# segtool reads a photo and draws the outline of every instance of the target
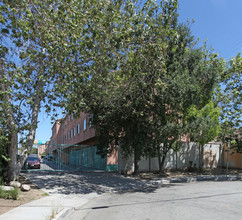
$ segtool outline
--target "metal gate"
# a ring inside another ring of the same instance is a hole
[[[30,170],[51,171],[49,170],[56,171],[74,171],[95,170],[107,170],[107,157],[101,157],[97,152],[97,146],[75,145],[70,146],[64,145],[51,145],[50,143],[47,147],[45,154],[41,156],[40,161],[40,166],[31,166],[27,160],[23,170]]]

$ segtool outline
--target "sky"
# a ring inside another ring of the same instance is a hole
[[[191,26],[192,34],[197,38],[199,37],[201,41],[207,40],[207,45],[220,55],[220,56],[225,58],[227,60],[234,56],[238,53],[242,53],[242,0],[180,0],[178,14],[179,12],[179,21],[181,22],[192,21],[194,18],[194,22]],[[42,111],[39,115],[39,123],[36,134],[36,140],[48,141],[50,139],[52,130],[51,118],[46,116],[45,112]]]
[[[196,23],[193,23],[191,27],[193,35],[200,38],[202,40],[207,40],[208,46],[210,46],[223,57],[226,59],[228,59],[240,52],[242,52],[242,0],[180,0],[180,7],[179,12],[180,16],[180,21],[184,22],[190,19],[190,20],[194,19]]]

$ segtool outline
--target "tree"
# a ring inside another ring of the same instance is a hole
[[[45,24],[45,15],[49,15],[48,10],[48,4],[43,4],[39,1],[31,2],[13,1],[3,1],[1,4],[1,33],[5,42],[9,42],[8,45],[2,43],[1,46],[4,50],[4,55],[2,52],[2,57],[0,65],[1,75],[1,85],[2,97],[1,108],[6,116],[6,125],[10,143],[8,147],[8,153],[10,160],[8,164],[8,179],[13,180],[18,178],[21,169],[27,157],[26,151],[22,152],[18,160],[16,156],[17,153],[19,138],[22,145],[30,152],[31,152],[35,136],[38,120],[38,114],[41,107],[48,98],[52,98],[51,93],[51,86],[54,82],[54,78],[48,74],[50,66],[50,60],[45,52],[46,49],[49,49],[49,35],[46,34],[52,23]],[[21,139],[17,136],[22,135]]]
[[[14,61],[9,57],[10,49],[4,46],[7,51],[6,59],[1,64],[1,88],[3,92],[4,108],[5,114],[9,116],[6,123],[8,127],[9,134],[11,144],[8,152],[10,156],[9,169],[9,180],[17,178],[22,165],[28,154],[24,154],[20,157],[20,161],[16,161],[18,138],[19,133],[23,137],[21,143],[24,146],[31,152],[38,121],[37,121],[40,108],[47,102],[62,106],[66,105],[61,100],[67,101],[67,112],[76,107],[75,102],[71,101],[75,98],[69,91],[71,87],[83,91],[87,82],[92,74],[92,69],[96,75],[108,70],[107,64],[110,68],[117,65],[113,57],[113,47],[117,52],[121,47],[117,43],[122,37],[123,33],[121,29],[125,30],[129,24],[122,10],[128,13],[133,4],[132,1],[113,1],[106,0],[98,1],[94,0],[88,1],[30,1],[1,1],[1,33],[6,34],[5,39],[11,43],[15,57]],[[123,23],[119,30],[115,30],[115,23],[120,19]],[[52,106],[46,104],[46,108],[49,113]],[[114,42],[115,37],[119,37]]]
[[[6,167],[8,160],[7,150],[9,143],[9,135],[6,124],[6,116],[5,116],[3,111],[1,107],[0,112],[0,156],[1,154],[0,161],[0,180],[3,175],[3,168],[7,168]],[[0,92],[0,100],[4,100],[2,98],[2,92]],[[1,105],[2,104],[1,102],[3,101],[0,101]]]
[[[241,115],[242,111],[241,106],[241,85],[242,62],[242,58],[239,53],[235,58],[231,58],[227,64],[225,71],[222,72],[220,76],[220,86],[217,90],[216,96],[216,100],[221,109],[221,127],[222,127],[220,135],[220,139],[224,142],[229,142],[233,140],[236,142],[236,133],[241,127]],[[234,146],[240,146],[234,143]]]
[[[203,165],[203,157],[204,153],[203,149],[205,144],[216,139],[218,136],[221,130],[219,117],[220,117],[220,108],[215,106],[212,100],[210,100],[210,101],[206,106],[199,110],[198,110],[196,106],[191,106],[187,117],[187,121],[189,124],[189,129],[190,139],[193,141],[197,142],[199,145],[199,168],[202,169]]]
[[[92,76],[85,82],[84,89],[77,85],[70,92],[71,98],[69,103],[94,114],[93,123],[99,134],[100,146],[115,146],[120,143],[122,153],[127,156],[134,154],[135,173],[138,171],[138,162],[142,156],[157,156],[162,159],[159,163],[160,171],[163,171],[165,159],[168,152],[187,130],[188,125],[185,120],[191,106],[195,105],[200,110],[208,103],[212,96],[218,73],[222,67],[221,61],[217,57],[217,55],[207,51],[206,47],[196,47],[196,43],[190,33],[189,27],[184,24],[178,24],[177,17],[177,1],[162,1],[160,6],[151,1],[147,1],[142,7],[126,3],[127,11],[121,11],[125,16],[125,29],[121,32],[123,25],[120,19],[113,25],[120,35],[116,36],[107,35],[113,52],[111,60],[106,58],[101,51],[98,65],[92,65]],[[116,48],[116,44],[125,46]],[[121,15],[117,12],[114,16]],[[81,95],[82,99],[76,99]],[[73,110],[79,108],[75,106]]]
[[[210,100],[217,72],[220,67],[220,62],[215,55],[202,48],[197,47],[187,26],[178,24],[176,11],[179,2],[173,0],[161,1],[159,5],[153,1],[147,0],[143,5],[131,0],[126,0],[50,1],[8,1],[4,1],[1,5],[4,21],[2,30],[12,41],[15,46],[19,50],[17,54],[21,62],[10,66],[8,62],[2,65],[2,82],[6,114],[12,116],[8,118],[8,131],[12,131],[10,151],[11,159],[10,180],[19,174],[15,173],[16,163],[15,155],[19,132],[24,136],[23,144],[30,150],[33,144],[40,107],[50,100],[52,104],[45,107],[49,112],[53,106],[65,107],[65,112],[76,114],[81,111],[94,113],[93,124],[100,133],[100,142],[105,146],[115,146],[119,141],[122,145],[123,153],[127,155],[134,154],[136,171],[138,168],[138,162],[142,156],[162,154],[161,170],[167,153],[172,147],[174,143],[184,132],[184,124],[183,119],[191,105],[195,104],[201,108]],[[18,171],[26,158],[24,154],[18,165]]]
[[[241,112],[242,114],[241,105],[241,84],[242,62],[242,58],[239,53],[235,58],[231,58],[228,63],[226,69],[222,73],[220,77],[221,86],[220,87],[218,91],[218,101],[222,109],[222,113],[221,117],[222,120],[227,126],[232,127],[237,127],[241,126]]]
[[[2,177],[2,169],[4,165],[6,165],[7,159],[7,152],[8,146],[10,142],[10,138],[9,133],[7,126],[7,120],[8,116],[5,114],[4,107],[4,99],[3,99],[6,92],[7,91],[3,91],[2,84],[3,84],[5,80],[2,78],[3,72],[3,62],[5,57],[7,53],[7,48],[4,46],[3,41],[3,35],[1,35],[0,38],[0,83],[1,87],[0,92],[0,156],[1,154],[0,163],[0,172]],[[0,14],[0,21],[1,19],[0,25],[3,21],[3,19]]]

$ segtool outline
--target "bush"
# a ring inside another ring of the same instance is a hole
[[[0,198],[9,199],[17,200],[18,198],[19,190],[16,188],[13,189],[8,191],[4,190],[1,188],[0,189]]]

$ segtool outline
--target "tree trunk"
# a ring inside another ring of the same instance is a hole
[[[38,121],[38,115],[40,110],[41,104],[41,90],[43,86],[43,82],[41,81],[39,81],[36,88],[35,95],[33,98],[34,100],[34,104],[32,109],[31,128],[30,128],[26,143],[27,143],[27,148],[30,153],[31,151],[34,143]],[[17,175],[20,175],[21,168],[22,168],[28,156],[26,153],[26,151],[24,151],[20,157],[19,161],[18,161],[16,169],[17,169]]]
[[[2,109],[8,117],[7,118],[7,127],[9,132],[10,138],[10,143],[8,146],[8,156],[10,160],[9,159],[8,166],[8,181],[17,180],[18,178],[17,174],[16,173],[17,153],[18,147],[18,133],[17,126],[14,119],[14,114],[13,110],[12,101],[9,93],[8,92],[9,88],[7,84],[3,83],[1,83],[1,90],[4,92],[3,97],[3,102],[4,102],[6,106]],[[5,71],[4,66],[4,61],[0,60],[0,79],[6,79]]]
[[[15,122],[12,106],[11,98],[8,92],[4,93],[4,101],[6,102],[7,108],[5,109],[5,113],[9,116],[7,122],[8,130],[12,132],[11,133],[10,138],[11,138],[9,147],[8,148],[8,154],[10,158],[10,160],[8,166],[8,177],[9,181],[13,180],[18,179],[21,169],[25,162],[27,158],[27,155],[25,150],[20,156],[17,162],[18,140],[18,135],[17,126]],[[32,117],[31,120],[31,125],[28,136],[26,141],[29,152],[31,152],[35,137],[38,120],[38,116],[40,109],[41,105],[41,101],[43,97],[43,93],[42,90],[45,84],[41,77],[43,70],[39,72],[35,91],[33,98],[34,102],[31,112]],[[0,67],[1,79],[4,79],[5,77],[4,67],[2,63],[1,63]],[[1,83],[1,90],[4,91],[8,91],[8,88],[6,84]]]
[[[159,172],[161,173],[162,168],[161,165],[161,160],[160,147],[157,147],[157,152],[158,162]]]
[[[203,145],[199,144],[199,169],[201,170],[203,167],[203,160],[204,152]]]
[[[40,111],[41,105],[41,101],[43,98],[43,90],[45,83],[42,78],[43,74],[45,70],[44,67],[43,59],[40,59],[40,64],[39,62],[40,67],[37,78],[37,80],[35,92],[33,97],[34,103],[32,109],[31,127],[30,128],[29,133],[26,140],[27,146],[28,151],[31,152],[34,143],[38,121],[38,116]],[[17,169],[17,174],[19,175],[22,168],[28,156],[25,151],[23,151],[21,156],[19,162],[18,160]],[[41,49],[42,53],[43,55],[44,53],[44,48]]]
[[[166,154],[164,154],[163,153],[162,158],[160,165],[160,173],[163,174],[164,172],[164,167],[166,156]]]
[[[166,140],[164,143],[162,154],[162,160],[160,161],[160,165],[159,170],[160,174],[163,174],[164,172],[164,166],[167,153],[169,148],[168,149],[168,144]]]
[[[178,170],[178,153],[179,152],[175,151],[176,159],[176,170]]]
[[[11,181],[18,180],[18,175],[16,173],[17,154],[18,136],[17,131],[12,131],[10,137],[10,144],[8,146],[8,156],[10,160],[9,159],[8,166],[8,179],[9,183]]]
[[[139,159],[138,161],[136,150],[134,152],[134,173],[135,175],[139,173],[139,164],[138,166]]]

